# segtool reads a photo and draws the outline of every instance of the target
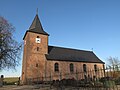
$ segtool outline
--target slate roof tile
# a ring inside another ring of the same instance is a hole
[[[48,54],[46,56],[47,60],[51,60],[64,61],[80,62],[97,63],[105,63],[99,59],[92,51],[79,50],[75,49],[66,48],[53,46],[48,46]]]

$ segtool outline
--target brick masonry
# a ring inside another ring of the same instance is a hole
[[[46,59],[45,54],[48,54],[48,36],[46,35],[39,34],[31,32],[27,32],[26,36],[24,40],[25,43],[24,44],[23,62],[22,67],[22,82],[25,83],[26,83],[26,79],[29,78],[46,77],[51,75],[55,76],[53,75],[59,75],[60,73],[63,74],[70,73],[70,70],[69,65],[72,63],[74,66],[74,72],[79,72],[83,71],[83,64],[86,64],[87,68],[87,70],[94,70],[94,65],[96,64],[97,66],[97,68],[103,68],[103,64],[102,63],[92,63],[76,62],[70,62],[66,61],[48,60]],[[55,72],[54,69],[54,64],[57,63],[59,64],[59,72]],[[36,39],[38,35],[41,39],[41,42],[40,43],[36,43]],[[53,77],[52,79],[57,80],[55,79],[59,79],[59,77]],[[71,78],[75,77],[75,75],[70,74],[72,75]],[[39,47],[39,50],[37,50],[37,47]],[[64,77],[66,76],[62,77],[62,78],[66,78]],[[78,77],[81,78],[83,77]]]

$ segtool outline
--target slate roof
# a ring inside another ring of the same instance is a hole
[[[42,25],[38,16],[38,15],[37,13],[30,27],[29,26],[29,30],[27,30],[23,38],[23,41],[25,37],[27,33],[27,32],[31,32],[41,34],[50,36],[49,35],[49,34],[43,30],[43,29]]]
[[[104,65],[104,62],[99,59],[92,51],[88,51],[73,49],[60,47],[52,46],[48,46],[48,54],[46,56],[47,60],[51,60],[64,61],[80,62],[97,63],[103,63]]]

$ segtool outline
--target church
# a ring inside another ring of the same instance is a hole
[[[27,30],[23,38],[24,42],[23,60],[22,63],[22,82],[23,84],[27,84],[27,82],[30,78],[31,79],[39,78],[39,80],[47,81],[54,80],[59,80],[63,79],[70,78],[80,79],[84,78],[84,76],[80,74],[81,72],[85,72],[85,75],[87,75],[87,71],[94,70],[96,71],[99,68],[104,69],[104,65],[105,63],[96,56],[93,51],[80,50],[71,48],[68,48],[56,46],[52,46],[48,45],[49,35],[44,29],[42,26],[42,25],[38,16],[38,14],[37,13],[30,27],[29,26],[29,30]],[[91,74],[90,73],[91,78],[96,73],[93,73],[93,75]],[[79,73],[76,78],[76,74],[74,73]],[[76,43],[77,45],[77,42]]]

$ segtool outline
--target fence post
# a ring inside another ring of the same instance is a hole
[[[105,78],[105,65],[103,63],[103,72]]]
[[[62,75],[60,71],[60,80],[62,80]]]
[[[76,79],[78,82],[78,73],[76,69]]]
[[[50,81],[52,81],[52,73],[50,71]]]

